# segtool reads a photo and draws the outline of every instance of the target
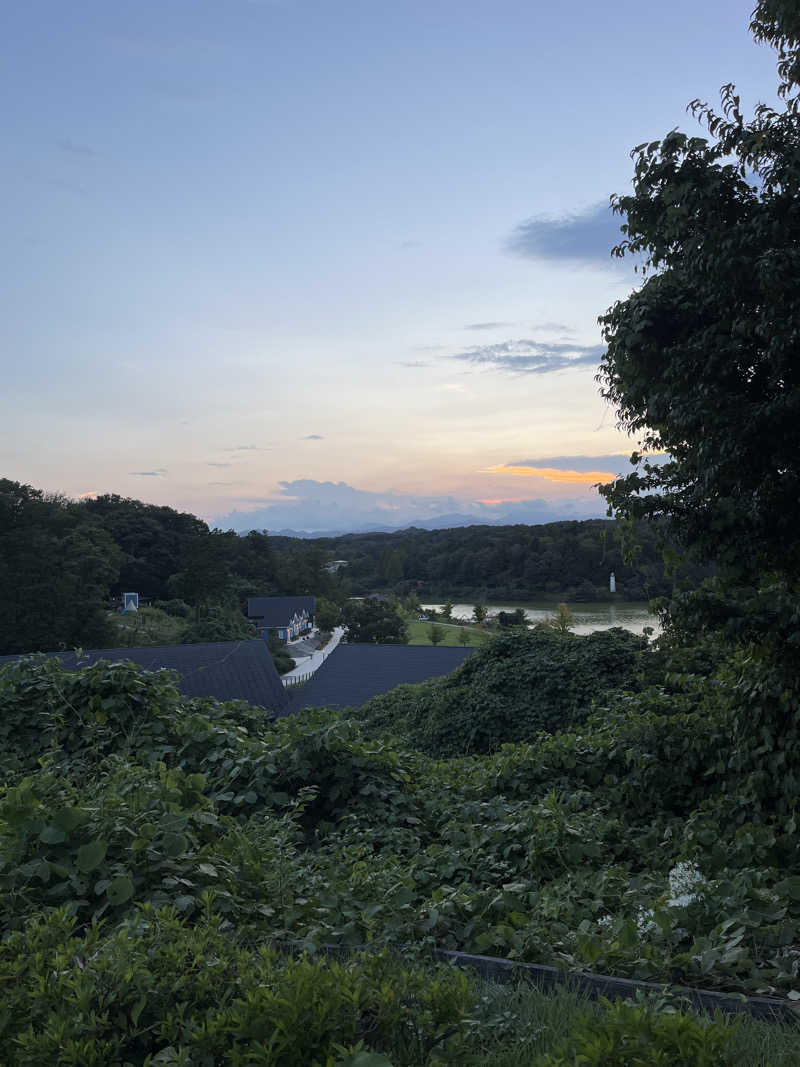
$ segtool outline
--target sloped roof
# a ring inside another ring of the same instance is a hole
[[[294,597],[260,597],[248,598],[248,617],[255,620],[265,627],[280,627],[288,625],[292,616],[303,611],[313,616],[315,609],[315,596],[296,596]]]
[[[401,684],[415,684],[450,673],[463,663],[473,649],[466,647],[389,645],[363,644],[340,644],[332,652],[307,683],[293,691],[290,713],[308,707],[328,707],[333,708],[358,707],[373,697],[385,693]]]
[[[178,687],[181,694],[189,698],[206,697],[224,701],[238,699],[268,709],[278,714],[284,713],[290,698],[282,683],[264,640],[255,640],[125,648],[83,651],[79,659],[75,653],[46,653],[47,657],[57,658],[66,669],[81,669],[102,660],[114,662],[130,661],[151,672],[164,668],[177,671],[181,675]],[[0,656],[0,666],[21,657],[17,656]]]

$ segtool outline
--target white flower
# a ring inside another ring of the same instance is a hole
[[[698,899],[700,889],[707,885],[707,881],[698,868],[690,862],[685,861],[677,864],[669,873],[668,877],[670,897],[666,902],[667,907],[685,907]]]
[[[648,909],[640,908],[636,920],[637,930],[640,936],[644,936],[653,931],[657,928],[657,924],[653,920],[654,913],[652,909]]]

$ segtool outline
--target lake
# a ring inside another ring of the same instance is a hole
[[[575,621],[572,632],[584,635],[594,631],[620,627],[638,634],[642,633],[646,626],[652,626],[657,635],[660,630],[658,619],[649,613],[647,602],[612,602],[595,603],[573,603],[568,605]],[[491,616],[500,611],[510,612],[522,607],[527,618],[533,623],[544,621],[555,613],[557,602],[536,601],[525,603],[489,603],[485,605]],[[471,619],[474,604],[454,603],[453,614],[454,618]],[[432,608],[438,611],[443,607],[443,603],[427,603],[422,608]]]

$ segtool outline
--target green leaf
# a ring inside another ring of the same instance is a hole
[[[86,819],[86,815],[81,809],[75,808],[66,808],[55,813],[53,817],[53,822],[68,834]]]
[[[77,854],[76,865],[81,872],[87,873],[99,867],[102,863],[106,856],[108,846],[106,841],[98,839],[80,847]]]
[[[792,900],[796,901],[800,901],[800,876],[794,875],[783,880],[775,885],[775,890],[782,895],[787,896]]]
[[[106,891],[107,901],[113,905],[117,905],[127,902],[133,895],[134,889],[134,885],[131,879],[127,876],[118,876],[111,882]]]
[[[62,829],[55,825],[49,823],[41,832],[39,836],[40,841],[47,844],[55,844],[60,843],[66,840],[67,835]]]
[[[167,832],[162,839],[162,847],[165,855],[174,858],[186,852],[189,844],[187,837],[181,833]]]

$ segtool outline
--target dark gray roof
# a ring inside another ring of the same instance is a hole
[[[295,596],[293,597],[260,597],[248,598],[247,616],[266,627],[280,627],[288,625],[292,616],[303,611],[313,616],[315,609],[315,596]]]
[[[104,659],[113,662],[130,661],[150,671],[166,668],[180,673],[179,690],[186,697],[208,697],[223,701],[238,699],[281,714],[289,704],[289,696],[282,683],[264,641],[257,639],[245,641],[138,647],[83,651],[79,660],[76,653],[46,653],[47,658],[56,657],[66,669],[80,669]],[[0,666],[21,657],[17,656],[0,656]]]
[[[357,707],[373,697],[385,693],[401,684],[412,684],[448,674],[461,665],[473,649],[466,647],[458,647],[358,644],[339,644],[305,685],[294,690],[292,695],[291,712],[308,707],[328,707],[332,708]]]

